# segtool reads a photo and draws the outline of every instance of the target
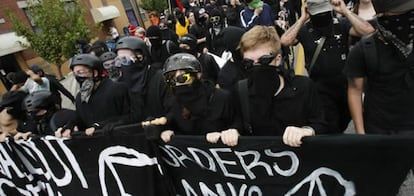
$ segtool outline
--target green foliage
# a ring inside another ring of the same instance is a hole
[[[148,11],[156,11],[160,12],[167,8],[168,8],[168,0],[141,0],[141,2],[140,6],[144,9]]]
[[[13,29],[18,35],[26,38],[30,44],[28,47],[35,51],[40,57],[51,63],[56,64],[59,68],[64,60],[71,57],[77,53],[76,40],[80,38],[84,38],[88,39],[90,33],[84,17],[86,11],[80,5],[80,0],[67,1],[63,0],[41,0],[39,1],[28,1],[28,6],[27,10],[30,14],[35,25],[40,30],[37,33],[33,31],[31,27],[26,26],[14,13],[7,11],[6,12],[13,24]]]

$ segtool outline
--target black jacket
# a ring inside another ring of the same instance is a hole
[[[77,95],[76,100],[76,111],[78,118],[78,125],[81,130],[86,128],[93,127],[95,122],[101,127],[102,127],[109,123],[116,122],[124,119],[130,112],[130,100],[128,94],[128,89],[125,84],[111,81],[110,79],[104,78],[100,83],[98,87],[93,91],[88,103],[81,101],[80,94]]]
[[[235,115],[234,105],[229,92],[225,90],[214,88],[211,84],[207,85],[204,83],[201,87],[207,97],[207,106],[206,112],[200,115],[191,115],[187,118],[182,115],[183,106],[179,103],[175,97],[170,97],[168,117],[168,128],[174,131],[179,134],[188,135],[203,135],[210,132],[220,131],[225,130],[231,128],[241,129],[241,124],[240,120]]]

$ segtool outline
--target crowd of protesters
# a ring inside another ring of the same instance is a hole
[[[414,1],[363,0],[347,2],[343,0],[307,0],[303,6],[299,0],[262,1],[258,0],[205,1],[197,2],[190,0],[181,8],[175,8],[170,15],[153,11],[148,14],[152,25],[147,28],[130,26],[112,44],[100,40],[90,45],[86,42],[79,42],[80,53],[70,59],[69,66],[80,87],[78,93],[73,96],[52,76],[46,74],[38,65],[34,65],[26,72],[11,73],[7,77],[14,87],[2,97],[0,123],[1,141],[9,135],[26,138],[32,134],[69,137],[75,132],[83,132],[87,135],[93,135],[96,130],[112,131],[116,126],[138,123],[152,131],[155,138],[168,142],[174,134],[205,135],[208,142],[215,143],[219,141],[230,146],[236,145],[239,135],[267,135],[282,136],[285,144],[296,147],[301,145],[303,137],[318,134],[342,134],[352,119],[357,133],[404,134],[414,133],[414,63],[412,51],[414,35]],[[299,43],[303,46],[308,76],[296,76],[292,67],[290,47]],[[69,110],[61,107],[61,93],[76,104],[76,110]]]

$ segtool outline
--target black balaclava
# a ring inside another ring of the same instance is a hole
[[[151,47],[155,49],[160,49],[160,48],[162,44],[162,40],[161,31],[159,27],[155,25],[153,25],[147,28],[146,35],[149,39],[151,43]]]
[[[311,15],[310,17],[313,27],[323,36],[328,36],[326,37],[333,35],[333,21],[332,12],[326,12],[318,14],[314,15]]]

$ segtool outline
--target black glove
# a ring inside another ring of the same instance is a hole
[[[159,140],[160,138],[161,130],[161,126],[151,125],[147,126],[142,127],[144,128],[145,135],[147,140],[156,141],[154,140]]]

